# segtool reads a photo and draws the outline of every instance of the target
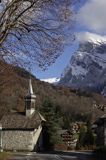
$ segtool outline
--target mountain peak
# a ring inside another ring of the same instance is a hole
[[[59,84],[79,89],[78,88],[88,89],[94,91],[102,92],[103,91],[105,86],[106,86],[106,43],[97,44],[93,43],[87,41],[87,42],[82,43],[79,45],[79,49],[76,52],[72,57],[70,61],[70,64],[66,67],[65,71],[60,80]]]
[[[60,78],[54,77],[53,78],[41,79],[41,81],[47,82],[53,84],[57,84],[55,83],[59,82]]]

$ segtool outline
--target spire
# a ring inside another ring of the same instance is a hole
[[[30,95],[34,94],[33,91],[31,79],[30,77],[29,82],[29,94],[32,94]]]
[[[31,79],[30,77],[29,82],[29,86],[28,93],[25,97],[25,110],[26,116],[28,116],[32,115],[33,112],[34,114],[35,110],[35,106],[36,96],[33,91]]]
[[[26,96],[27,97],[31,97],[36,98],[36,96],[33,91],[31,79],[30,77],[29,82],[29,87],[28,92]]]

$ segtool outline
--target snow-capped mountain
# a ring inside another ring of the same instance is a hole
[[[60,78],[50,78],[46,79],[41,79],[41,81],[47,82],[53,84],[55,84],[59,82]]]
[[[87,42],[80,43],[79,48],[76,52],[72,57],[70,61],[70,63],[66,68],[60,80],[59,84],[72,87],[75,88],[89,89],[95,91],[101,92],[104,94],[105,94],[106,88],[106,43],[94,43],[90,41],[85,41]]]

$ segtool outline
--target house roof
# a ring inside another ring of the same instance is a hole
[[[27,117],[24,113],[20,113],[16,112],[17,113],[11,113],[3,116],[0,122],[2,125],[3,130],[18,130],[16,129],[21,130],[33,130],[37,128],[42,122],[43,120],[40,115],[39,112],[35,111],[30,117]]]
[[[40,115],[41,120],[46,122],[46,120],[38,111],[39,117]]]

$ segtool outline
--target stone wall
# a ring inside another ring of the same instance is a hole
[[[2,131],[2,146],[3,150],[10,150],[25,151],[32,151],[35,147],[39,138],[39,137],[41,133],[42,128],[40,125],[37,130],[36,128],[34,131],[19,131],[21,130],[14,131],[16,130],[10,131],[12,130],[8,131]]]

